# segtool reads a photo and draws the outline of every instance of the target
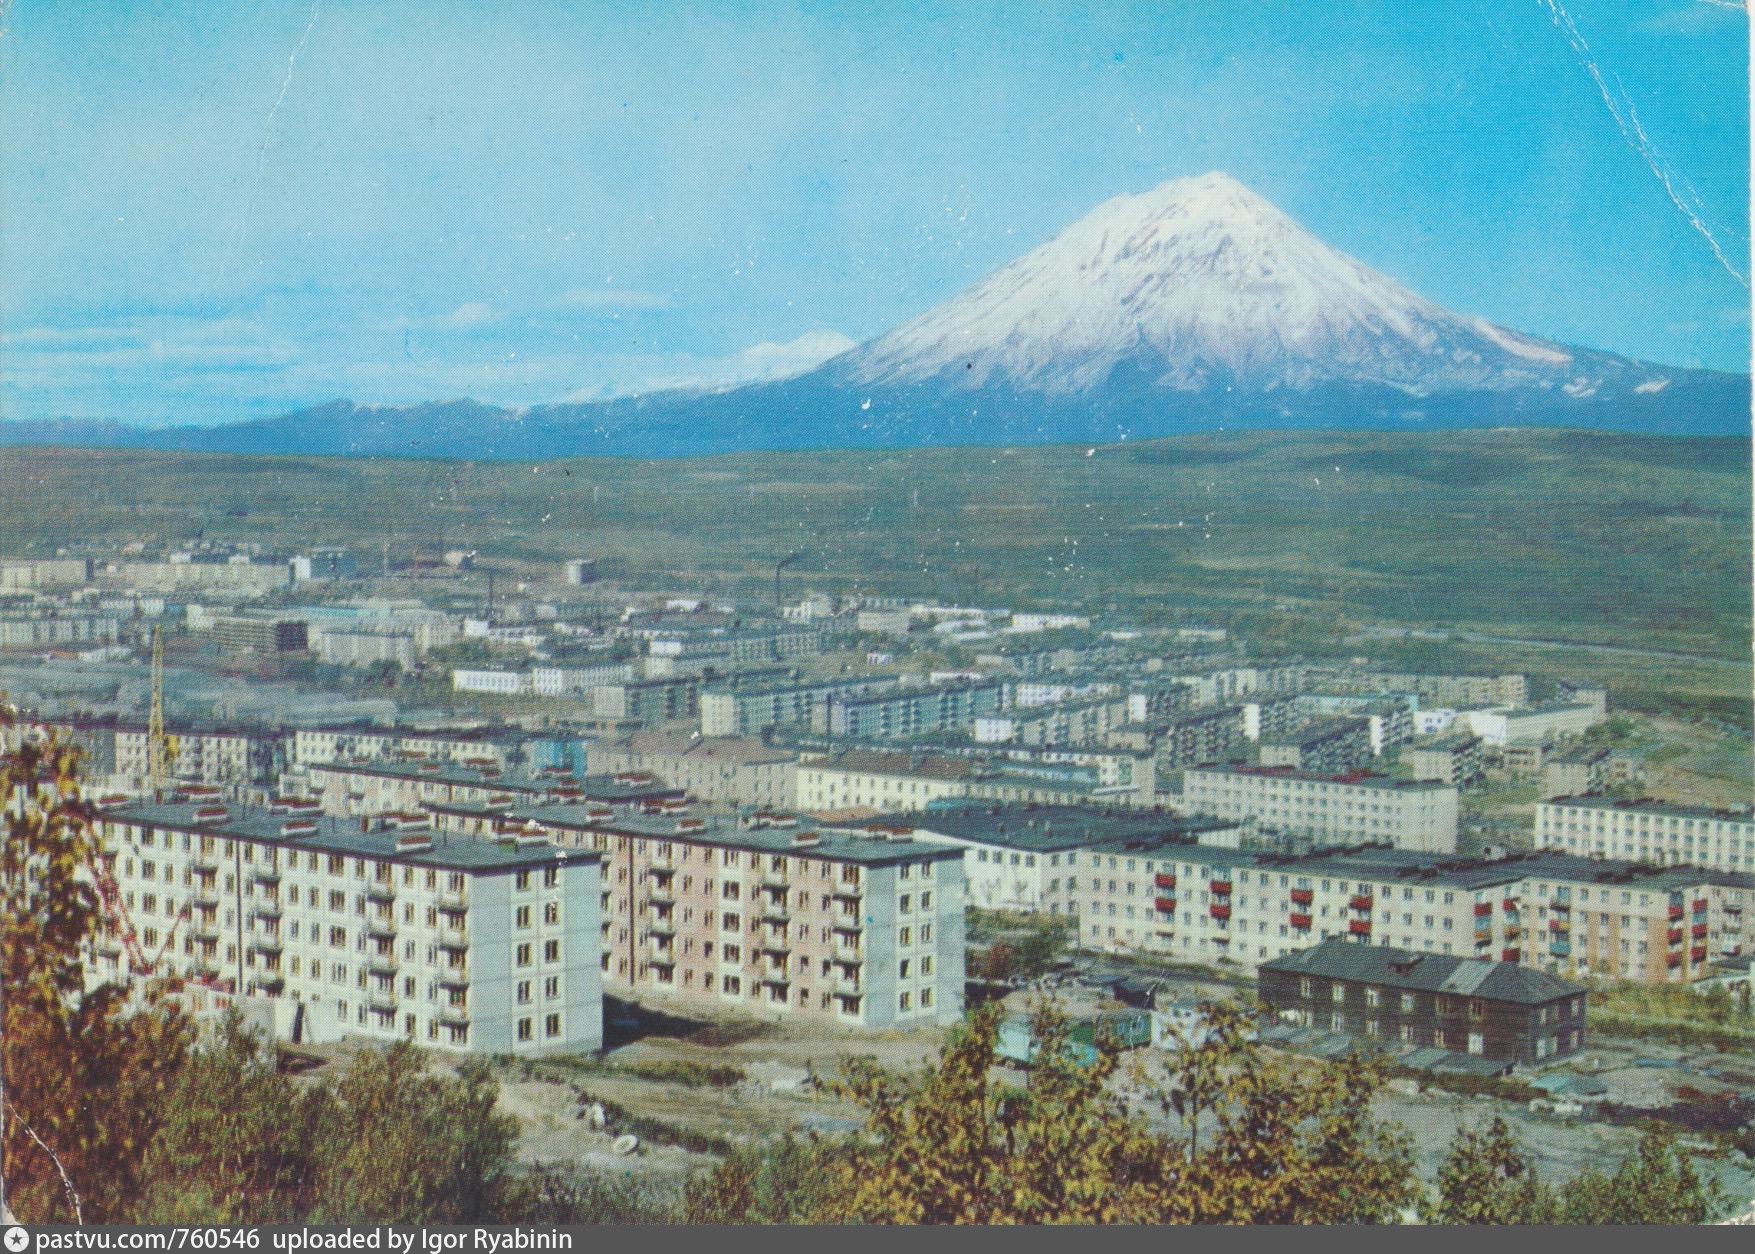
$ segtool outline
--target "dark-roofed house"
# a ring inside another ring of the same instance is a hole
[[[1258,973],[1260,998],[1283,1017],[1314,1027],[1379,1041],[1388,1050],[1433,1049],[1512,1064],[1545,1065],[1584,1049],[1586,989],[1578,983],[1519,964],[1439,955],[1333,939],[1261,964]]]

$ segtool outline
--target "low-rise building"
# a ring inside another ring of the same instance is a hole
[[[591,758],[596,769],[604,773],[649,772],[700,800],[787,811],[797,804],[797,754],[769,746],[754,736],[711,737],[657,732],[639,732],[596,742]]]
[[[838,692],[829,695],[813,706],[812,723],[813,729],[848,738],[903,739],[971,728],[978,718],[1004,709],[1007,703],[1007,686],[1001,681],[965,682],[900,688],[890,691],[854,694]]]
[[[1525,745],[1550,745],[1557,741],[1580,735],[1604,721],[1605,716],[1596,704],[1549,703],[1525,708],[1502,707],[1464,711],[1462,717],[1470,724],[1470,730],[1490,746]]]
[[[1319,774],[1336,775],[1362,768],[1373,757],[1371,725],[1366,718],[1329,716],[1311,720],[1283,735],[1261,741],[1259,751],[1261,764],[1265,767],[1285,767]]]
[[[1586,988],[1578,983],[1512,963],[1438,955],[1388,947],[1331,940],[1261,964],[1257,974],[1260,999],[1283,1017],[1302,1025],[1340,1032],[1393,1049],[1433,1049],[1516,1065],[1544,1065],[1583,1052],[1586,1040]]]
[[[1611,770],[1611,751],[1604,747],[1590,748],[1586,747],[1552,755],[1544,762],[1541,772],[1541,795],[1544,800],[1598,793],[1608,786]]]
[[[423,817],[371,829],[319,816],[308,802],[281,802],[269,808],[240,809],[208,801],[184,801],[106,809],[97,823],[103,846],[101,882],[112,925],[93,942],[95,967],[101,977],[171,975],[221,993],[269,998],[277,1036],[312,1043],[350,1035],[380,1040],[408,1039],[430,1048],[501,1054],[590,1051],[601,1047],[599,856],[522,835],[501,841],[436,840]]]

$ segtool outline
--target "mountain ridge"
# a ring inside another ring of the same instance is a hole
[[[799,375],[720,389],[679,389],[621,398],[508,409],[464,399],[385,408],[339,400],[274,417],[212,427],[121,428],[116,424],[0,424],[0,443],[74,443],[190,450],[491,458],[611,454],[652,457],[767,450],[1116,441],[1229,428],[1439,429],[1481,426],[1556,426],[1677,434],[1748,434],[1750,381],[1747,375],[1652,365],[1605,352],[1558,344],[1478,318],[1451,313],[1310,234],[1270,202],[1216,171],[1105,201],[1049,240],[924,313]]]

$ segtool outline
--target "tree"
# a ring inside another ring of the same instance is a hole
[[[277,1066],[277,1055],[255,1033],[245,1030],[234,1013],[207,1046],[193,1052],[171,1090],[165,1119],[147,1153],[144,1175],[148,1182],[137,1221],[158,1224],[261,1224],[302,1222],[313,1206],[314,1166],[311,1155],[317,1099],[299,1092]]]
[[[1633,1152],[1611,1176],[1590,1168],[1573,1179],[1560,1191],[1559,1222],[1575,1224],[1647,1225],[1694,1224],[1708,1223],[1724,1209],[1724,1197],[1716,1180],[1703,1180],[1668,1130],[1654,1127],[1645,1133]]]
[[[1557,1203],[1552,1191],[1542,1183],[1532,1162],[1503,1119],[1496,1116],[1483,1129],[1462,1128],[1454,1136],[1438,1178],[1438,1201],[1422,1212],[1427,1223],[1508,1225],[1554,1223]]]
[[[340,1223],[453,1224],[483,1222],[507,1210],[512,1196],[512,1153],[517,1130],[515,1119],[494,1113],[498,1087],[485,1063],[471,1060],[453,1076],[431,1073],[417,1051],[406,1042],[355,1054],[339,1082],[319,1090],[312,1124],[318,1221]]]
[[[681,1222],[694,1225],[763,1224],[805,1224],[828,1221],[837,1213],[833,1180],[839,1147],[814,1137],[807,1139],[786,1137],[765,1143],[738,1146],[712,1169],[692,1176],[685,1186]]]
[[[0,1040],[0,1073],[5,1080],[1,1146],[6,1202],[21,1219],[34,1223],[123,1222],[140,1196],[139,1164],[165,1110],[163,1100],[187,1053],[187,1023],[151,984],[130,990],[89,977],[84,959],[103,922],[93,871],[101,854],[91,811],[79,791],[80,751],[54,738],[40,744],[26,743],[0,759],[0,796],[7,808],[0,857],[0,982],[4,1001]],[[8,709],[0,722],[14,722]]]

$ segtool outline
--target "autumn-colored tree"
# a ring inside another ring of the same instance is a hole
[[[859,1067],[841,1089],[868,1112],[868,1128],[829,1175],[834,1186],[825,1220],[888,1223],[1358,1223],[1391,1221],[1417,1197],[1406,1134],[1377,1123],[1368,1112],[1378,1075],[1363,1061],[1295,1070],[1269,1062],[1250,1037],[1248,1012],[1228,1005],[1207,1007],[1208,1029],[1175,1054],[1175,1084],[1162,1099],[1169,1126],[1157,1128],[1130,1107],[1112,1081],[1123,1064],[1120,1051],[1104,1043],[1094,1063],[1071,1048],[1070,1025],[1061,1011],[1044,1004],[1031,1021],[1035,1053],[1025,1089],[1011,1090],[993,1082],[1000,1011],[984,1006],[951,1038],[936,1065],[913,1084],[872,1067]]]
[[[312,1154],[319,1095],[299,1091],[278,1066],[275,1051],[233,1015],[204,1047],[193,1052],[169,1094],[165,1119],[147,1152],[138,1222],[161,1224],[257,1224],[302,1222],[312,1209],[315,1171]]]
[[[101,905],[91,871],[100,852],[91,809],[80,793],[78,748],[53,738],[42,744],[26,743],[0,759],[0,800],[5,803],[4,842],[0,849],[0,985],[4,1019],[0,1031],[0,1073],[4,1079],[0,1155],[7,1206],[27,1223],[120,1222],[128,1218],[140,1194],[139,1163],[160,1119],[165,1094],[182,1064],[188,1040],[185,1020],[149,995],[132,1000],[124,987],[91,979],[84,958],[101,925]]]
[[[471,1060],[453,1076],[430,1070],[417,1050],[405,1041],[356,1054],[339,1081],[318,1091],[313,1119],[316,1219],[340,1223],[455,1224],[491,1221],[509,1207],[516,1120],[495,1112],[498,1086],[485,1064]]]
[[[694,1225],[763,1224],[804,1224],[828,1221],[836,1213],[837,1161],[846,1148],[832,1141],[786,1137],[768,1142],[737,1146],[713,1169],[695,1174],[684,1189],[681,1222]]]
[[[1438,1224],[1505,1225],[1554,1223],[1558,1205],[1552,1191],[1540,1180],[1534,1164],[1503,1119],[1495,1116],[1483,1129],[1461,1128],[1453,1139],[1437,1181],[1438,1199],[1423,1210],[1424,1221]]]

